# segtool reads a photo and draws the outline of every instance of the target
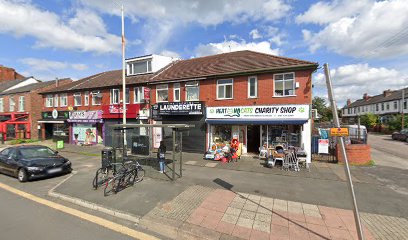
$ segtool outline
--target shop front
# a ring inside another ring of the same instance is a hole
[[[103,137],[104,139],[103,133],[104,123],[102,117],[102,113],[101,109],[96,111],[74,111],[70,112],[68,121],[71,127],[70,136],[70,143],[77,145],[94,145],[98,143],[103,143]]]
[[[203,101],[188,101],[186,102],[178,102],[158,103],[152,106],[152,117],[156,124],[188,124],[195,125],[195,128],[190,129],[187,131],[183,132],[183,151],[188,152],[202,153],[205,149],[206,128],[204,112],[205,114],[205,106]],[[154,142],[156,146],[160,141],[156,139],[162,139],[168,148],[172,149],[171,129],[164,128],[161,132],[154,128]]]
[[[271,149],[280,144],[286,148],[291,146],[302,148],[307,154],[307,161],[310,162],[311,132],[311,125],[309,109],[309,105],[264,105],[262,106],[245,106],[223,107],[207,107],[206,121],[208,130],[207,135],[207,148],[219,148],[228,144],[236,137],[242,145],[242,153],[259,153],[260,147],[266,144],[267,148]]]
[[[68,124],[69,112],[67,111],[58,111],[55,109],[50,112],[41,112],[42,118],[38,122],[38,126],[37,126],[41,139],[49,139],[62,140],[67,143],[69,142],[69,122]]]
[[[122,141],[113,142],[114,129],[112,126],[116,124],[123,124],[123,104],[112,104],[110,105],[102,105],[102,109],[103,113],[102,116],[104,123],[104,128],[103,132],[104,132],[103,144],[106,146],[119,147]],[[126,124],[132,124],[148,123],[148,116],[144,116],[146,111],[141,111],[141,106],[146,107],[145,104],[126,104]],[[126,137],[128,142],[131,142],[131,136]]]

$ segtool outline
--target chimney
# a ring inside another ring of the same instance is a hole
[[[389,88],[388,90],[384,90],[383,92],[383,96],[386,97],[390,95],[391,95],[392,92]]]
[[[347,99],[347,106],[351,105],[351,99]]]
[[[59,82],[57,77],[55,81],[55,86],[58,87],[59,86]]]
[[[369,98],[368,94],[366,93],[364,93],[363,98],[366,102]]]

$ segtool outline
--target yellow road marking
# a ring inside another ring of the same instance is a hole
[[[159,240],[156,237],[143,233],[113,222],[104,219],[72,208],[67,207],[57,203],[44,199],[22,191],[9,186],[2,183],[0,183],[0,188],[1,188],[15,194],[38,203],[60,211],[74,216],[85,220],[99,225],[122,234],[138,239],[147,240]]]

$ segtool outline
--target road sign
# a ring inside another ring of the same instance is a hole
[[[330,131],[330,135],[333,136],[349,136],[349,133],[348,128],[331,128]]]

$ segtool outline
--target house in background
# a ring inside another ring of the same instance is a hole
[[[387,123],[389,119],[393,117],[394,115],[402,113],[407,114],[408,112],[407,104],[408,100],[408,88],[404,88],[404,99],[402,96],[403,89],[395,90],[384,90],[382,94],[371,96],[369,96],[366,92],[361,99],[359,99],[353,102],[348,98],[347,103],[342,109],[342,120],[344,123],[353,124],[357,122],[358,116],[363,115],[369,113],[375,114],[380,116],[382,123]]]
[[[0,65],[0,82],[2,83],[6,81],[10,81],[18,79],[24,79],[25,77],[20,74],[19,73],[15,71],[15,69],[3,66],[4,65]]]

